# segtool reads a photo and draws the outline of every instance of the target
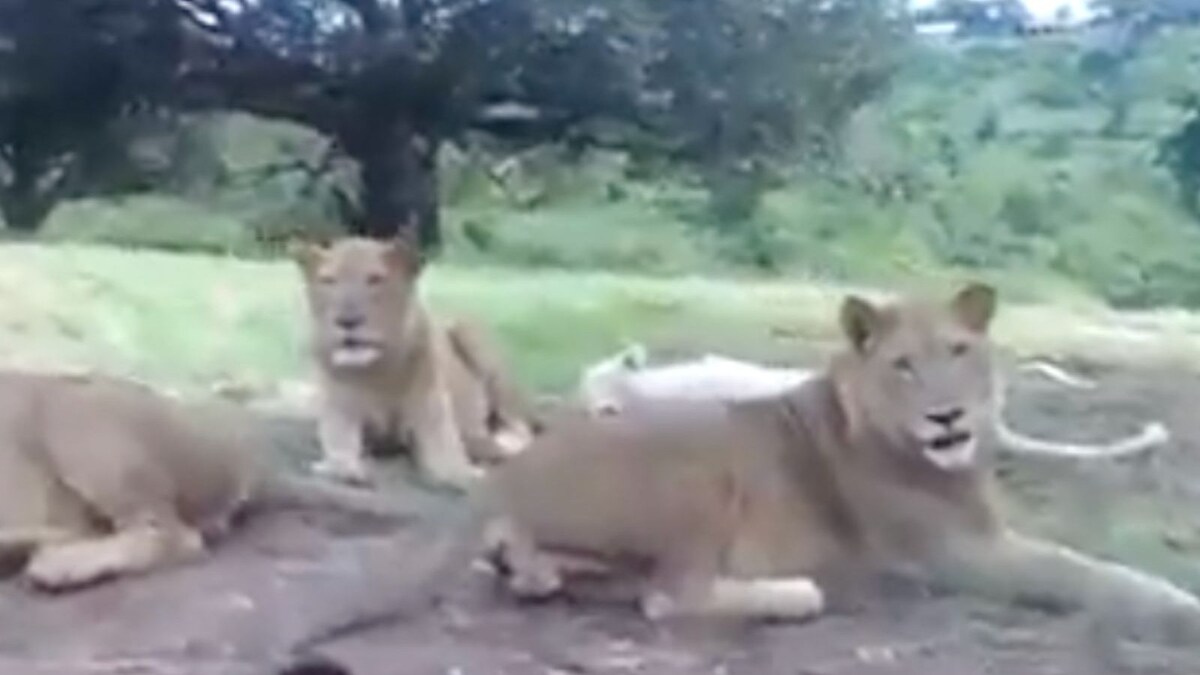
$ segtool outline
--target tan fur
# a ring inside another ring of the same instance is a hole
[[[300,244],[293,249],[304,275],[320,394],[319,429],[323,458],[313,468],[319,474],[353,482],[368,481],[366,453],[373,441],[411,446],[417,465],[432,483],[464,489],[482,475],[475,463],[496,462],[522,449],[531,437],[529,409],[480,328],[464,321],[443,321],[429,314],[418,294],[419,254],[404,241],[380,242],[363,238],[344,238],[330,245]]]
[[[736,403],[700,402],[651,403],[618,416],[555,422],[523,453],[495,470],[488,483],[499,517],[489,533],[492,555],[515,593],[536,598],[583,588],[598,563],[615,579],[632,578],[644,612],[652,618],[679,615],[803,618],[822,612],[828,589],[848,571],[900,570],[953,589],[1074,608],[1087,606],[1130,620],[1141,629],[1200,639],[1200,603],[1193,595],[1149,575],[1010,532],[993,505],[990,474],[975,460],[975,438],[988,427],[994,385],[988,330],[995,303],[992,289],[972,284],[947,304],[909,301],[878,307],[852,296],[844,303],[841,320],[849,345],[819,377],[777,398]]]
[[[23,572],[39,587],[64,590],[120,575],[133,574],[196,558],[229,527],[230,520],[245,508],[257,506],[327,506],[383,516],[411,517],[414,510],[368,491],[270,472],[260,460],[259,428],[234,408],[221,405],[188,406],[131,381],[94,375],[58,375],[0,371],[0,557],[28,556]]]

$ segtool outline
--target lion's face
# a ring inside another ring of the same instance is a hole
[[[343,370],[364,369],[376,364],[404,327],[412,300],[420,267],[419,254],[407,244],[399,240],[384,242],[351,236],[329,245],[301,244],[294,247],[293,253],[303,273],[316,351],[329,366]]]
[[[850,404],[863,425],[889,439],[888,446],[916,456],[947,472],[973,466],[979,435],[990,423],[993,389],[992,363],[987,331],[995,310],[995,290],[980,284],[967,285],[947,304],[908,303],[879,307],[854,296],[844,302],[841,315],[842,325],[852,347],[847,360]]]

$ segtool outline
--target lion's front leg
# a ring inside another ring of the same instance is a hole
[[[642,613],[652,621],[680,617],[800,621],[813,618],[825,610],[825,599],[822,590],[811,578],[803,577],[739,579],[719,577],[685,590],[664,591],[660,589],[649,589],[641,598]]]
[[[1064,546],[1023,536],[1011,532],[993,538],[956,541],[929,567],[934,582],[950,589],[970,592],[1007,601],[1014,601],[1066,610],[1091,609],[1131,636],[1169,643],[1200,644],[1200,599],[1166,580],[1123,565],[1090,557]]]
[[[318,434],[323,458],[311,465],[312,472],[317,475],[353,484],[364,484],[369,482],[369,475],[365,460],[364,446],[362,436],[363,420],[327,404],[322,406],[318,422]]]
[[[471,464],[461,435],[455,420],[452,404],[444,386],[435,386],[427,395],[412,403],[409,417],[415,442],[414,455],[419,468],[427,479],[434,483],[461,490],[465,490],[476,484],[483,476],[483,471]]]
[[[25,569],[25,574],[36,587],[48,590],[67,590],[100,581],[111,577],[149,572],[157,568],[186,561],[199,556],[205,549],[202,538],[198,532],[180,523],[172,522],[139,522],[107,536],[69,541],[43,546],[32,556]]]
[[[728,549],[725,536],[718,534],[723,528],[695,530],[689,535],[677,535],[673,548],[666,551],[655,560],[653,573],[640,599],[641,610],[648,619],[655,620],[684,617],[728,619],[802,621],[819,615],[825,608],[825,594],[812,578],[803,575],[785,576],[735,576],[728,574],[724,554]]]
[[[85,536],[77,531],[72,529],[47,526],[28,526],[26,527],[0,527],[0,558],[13,553],[24,554],[43,546],[61,543]]]

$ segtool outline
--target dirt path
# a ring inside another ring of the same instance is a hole
[[[487,675],[644,673],[654,675],[1096,675],[1106,673],[1200,674],[1200,654],[1175,653],[1113,642],[1082,616],[1061,617],[956,598],[925,596],[916,589],[898,588],[867,608],[800,626],[649,626],[624,608],[549,606],[517,608],[492,593],[488,576],[471,571],[433,608],[407,621],[345,638],[322,649],[362,675]],[[0,585],[0,675],[81,675],[110,674],[267,675],[310,618],[333,612],[345,598],[371,591],[357,562],[363,552],[379,545],[378,530],[326,516],[279,514],[257,518],[207,562],[133,581],[118,582],[62,598],[34,597],[17,583]],[[1028,460],[1004,462],[1000,468],[1020,522],[1089,549],[1144,563],[1200,588],[1200,377],[1173,372],[1084,370],[1102,384],[1098,392],[1067,392],[1030,378],[1019,381],[1010,402],[1010,418],[1021,430],[1080,441],[1134,431],[1148,417],[1161,417],[1172,429],[1176,442],[1153,459],[1105,465],[1067,465]],[[412,533],[411,546],[417,546],[423,535]]]

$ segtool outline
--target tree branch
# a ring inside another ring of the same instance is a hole
[[[341,0],[342,4],[350,8],[358,14],[365,30],[368,35],[377,37],[384,34],[391,28],[392,24],[387,12],[381,7],[377,0]]]

